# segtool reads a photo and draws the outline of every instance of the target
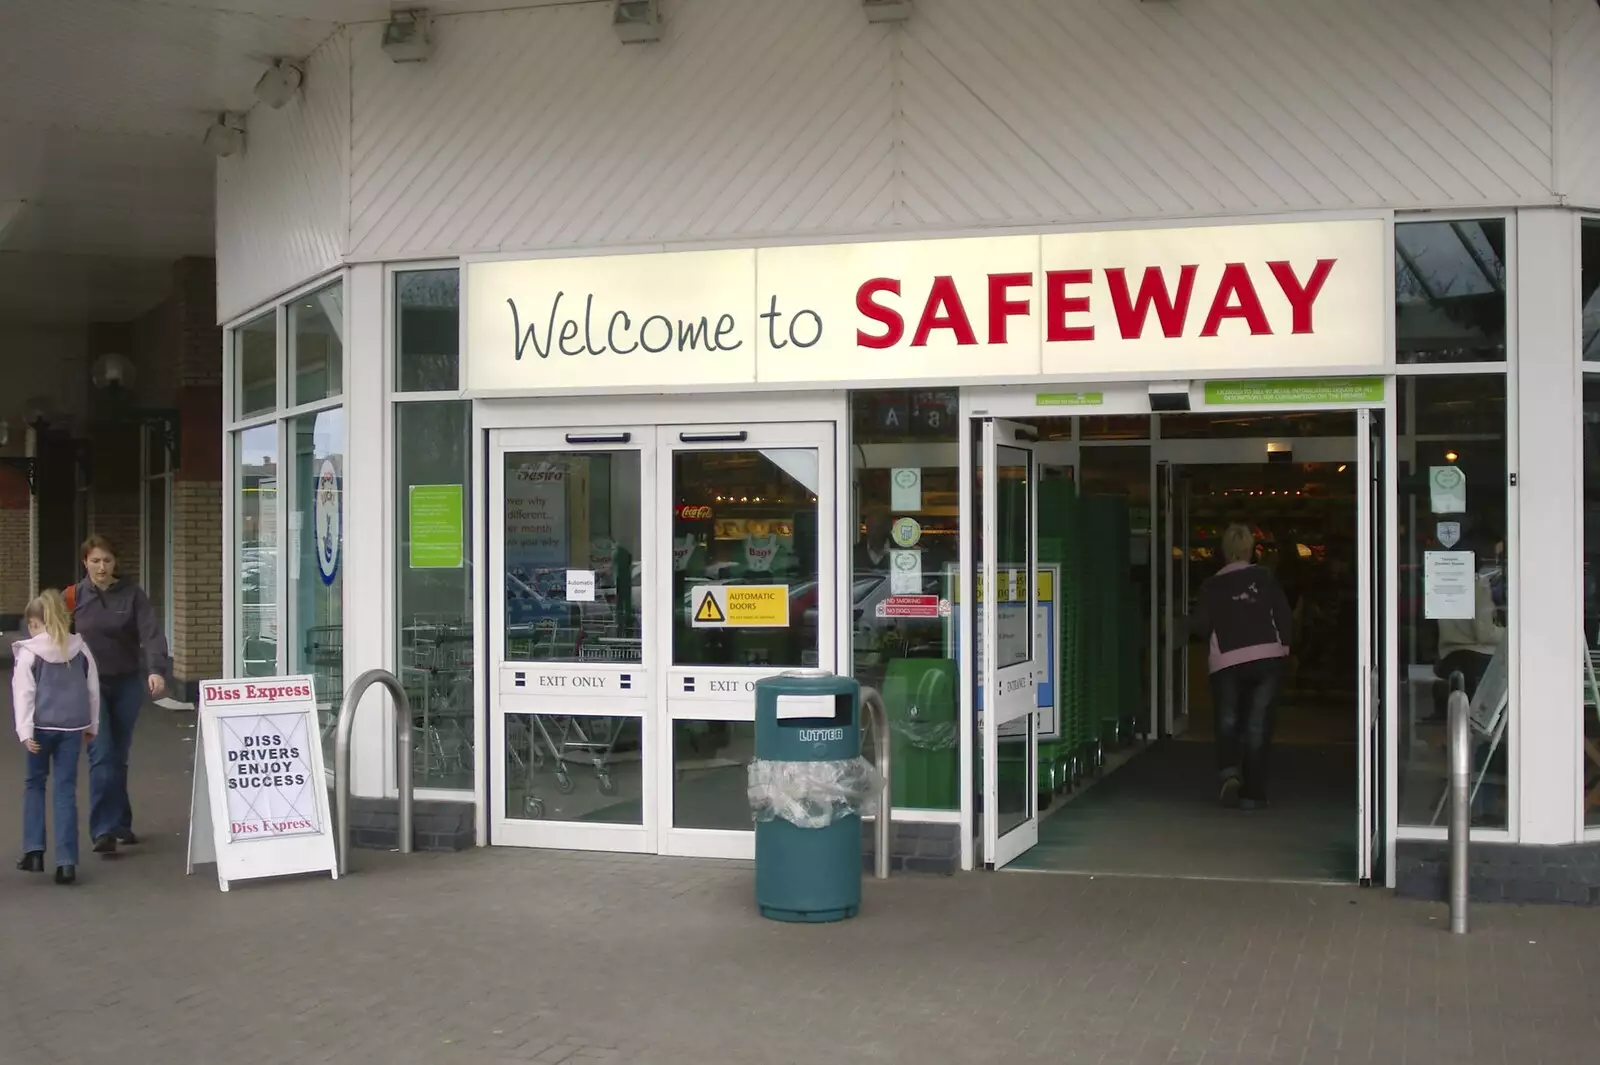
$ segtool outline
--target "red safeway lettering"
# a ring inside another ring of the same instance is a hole
[[[1067,326],[1064,321],[1066,314],[1087,313],[1090,309],[1090,298],[1086,296],[1069,298],[1065,291],[1067,286],[1092,284],[1092,270],[1067,270],[1046,272],[1046,340],[1050,342],[1083,341],[1095,339],[1094,326]]]
[[[1217,336],[1224,318],[1241,318],[1246,321],[1252,335],[1271,335],[1271,327],[1259,299],[1247,268],[1244,263],[1229,263],[1224,268],[1222,278],[1201,334],[1204,338]]]
[[[1292,265],[1286,261],[1271,261],[1268,265],[1292,308],[1292,333],[1297,334],[1309,334],[1313,332],[1313,306],[1335,264],[1335,259],[1319,259],[1309,280],[1302,285],[1295,273]]]
[[[1123,339],[1137,339],[1142,337],[1150,310],[1154,307],[1164,337],[1172,339],[1181,337],[1185,324],[1198,266],[1185,265],[1181,267],[1176,295],[1169,293],[1163,269],[1152,266],[1145,269],[1136,300],[1130,298],[1125,269],[1118,267],[1105,269],[1107,285]]]
[[[989,275],[988,344],[1006,344],[1008,337],[1008,317],[1013,316],[1023,316],[1030,313],[1031,301],[1026,299],[1018,300],[1009,299],[1009,289],[1032,285],[1034,276],[1030,273],[1002,273]]]
[[[912,342],[912,346],[926,346],[932,329],[949,329],[954,333],[957,344],[963,346],[976,345],[977,341],[953,278],[948,275],[941,275],[934,278],[927,301]]]
[[[901,290],[900,280],[891,278],[876,278],[863,283],[857,291],[857,308],[861,314],[885,326],[885,332],[879,336],[857,329],[857,346],[875,349],[889,348],[900,341],[904,332],[904,322],[902,316],[895,310],[876,302],[873,297],[880,293],[899,295]]]

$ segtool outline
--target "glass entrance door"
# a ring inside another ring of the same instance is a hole
[[[1385,453],[1383,410],[1360,410],[1357,414],[1358,464],[1358,521],[1357,544],[1360,601],[1359,622],[1360,687],[1361,723],[1358,743],[1359,771],[1358,877],[1364,887],[1385,878],[1385,834],[1387,708],[1391,705],[1388,695],[1387,645],[1390,628],[1389,607],[1383,594],[1388,554],[1383,457]]]
[[[498,785],[491,785],[494,842],[576,849],[655,851],[654,773],[659,743],[651,677],[656,664],[654,591],[648,579],[657,551],[653,476],[654,428],[499,431],[490,450],[491,606],[491,765],[499,767]]]
[[[1017,423],[987,419],[982,422],[981,489],[981,567],[975,605],[974,647],[979,679],[977,710],[982,743],[983,817],[983,854],[986,865],[997,870],[1038,843],[1038,763],[1037,656],[1033,629],[1037,621],[1037,512],[1035,431]]]
[[[666,541],[659,576],[665,672],[663,729],[670,760],[662,776],[659,804],[665,815],[662,851],[673,854],[732,858],[753,857],[754,841],[746,794],[746,768],[753,756],[756,681],[774,673],[803,668],[836,669],[836,560],[833,426],[825,424],[731,424],[663,427],[658,431],[656,513]]]
[[[491,764],[500,769],[490,788],[494,843],[738,858],[754,855],[745,770],[753,755],[755,681],[779,671],[837,665],[834,452],[832,423],[766,423],[495,431],[490,446]]]

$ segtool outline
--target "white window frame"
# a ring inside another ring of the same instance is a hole
[[[1393,321],[1397,287],[1393,274],[1393,239],[1390,258],[1390,356],[1396,377],[1392,411],[1395,452],[1388,459],[1396,475],[1402,458],[1415,465],[1416,443],[1429,440],[1431,435],[1415,433],[1415,416],[1406,418],[1410,434],[1399,433],[1399,416],[1403,390],[1399,378],[1496,374],[1504,376],[1506,415],[1505,440],[1507,473],[1514,477],[1518,468],[1517,388],[1518,342],[1518,235],[1516,211],[1507,208],[1496,209],[1400,212],[1393,217],[1395,228],[1409,223],[1502,220],[1505,226],[1506,360],[1439,364],[1399,364],[1397,328]],[[1509,717],[1503,744],[1507,762],[1507,824],[1505,829],[1472,827],[1470,838],[1482,842],[1516,842],[1520,839],[1521,717],[1519,713],[1521,666],[1516,652],[1521,629],[1519,516],[1519,493],[1503,485],[1506,496],[1506,557],[1512,563],[1507,588],[1508,623],[1507,634],[1510,695],[1507,710]],[[1447,827],[1408,825],[1399,820],[1399,700],[1389,716],[1389,801],[1396,810],[1394,838],[1398,841],[1445,841]],[[1391,531],[1397,531],[1399,519],[1398,477],[1392,477],[1388,506]],[[1399,646],[1399,625],[1391,628],[1392,654],[1397,676],[1409,666]],[[1389,566],[1398,566],[1398,535],[1389,540],[1395,552]],[[1460,434],[1448,434],[1448,439],[1464,439]]]
[[[222,585],[223,674],[230,677],[239,676],[240,662],[237,627],[239,558],[236,534],[237,512],[237,437],[242,431],[266,425],[275,425],[280,501],[274,523],[280,563],[275,578],[273,607],[278,625],[276,672],[283,675],[289,669],[288,592],[287,566],[288,522],[292,492],[288,432],[289,421],[296,417],[346,407],[350,386],[350,283],[347,269],[325,273],[225,323],[222,331],[223,379],[223,552],[225,580]],[[340,394],[288,408],[289,372],[288,304],[337,282],[344,286]],[[238,400],[235,337],[238,329],[268,313],[274,314],[276,393],[275,410],[237,419]],[[348,453],[348,417],[340,449]],[[343,474],[347,481],[351,473],[347,467]]]

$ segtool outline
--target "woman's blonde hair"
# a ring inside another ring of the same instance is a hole
[[[1221,538],[1222,551],[1228,563],[1248,562],[1252,560],[1256,541],[1254,534],[1249,527],[1241,523],[1232,523],[1224,531]]]
[[[70,617],[61,594],[53,589],[46,589],[27,604],[23,619],[39,621],[53,642],[57,644],[63,654],[67,654],[70,634]]]

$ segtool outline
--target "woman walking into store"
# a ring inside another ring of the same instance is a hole
[[[1197,610],[1190,620],[1191,635],[1207,640],[1211,688],[1216,717],[1216,747],[1220,800],[1226,806],[1253,809],[1265,805],[1270,747],[1278,697],[1292,632],[1292,612],[1282,587],[1269,569],[1254,562],[1255,536],[1246,525],[1230,524],[1221,537],[1226,565],[1201,585]]]
[[[17,868],[27,872],[43,872],[47,834],[46,785],[53,778],[52,800],[55,835],[56,883],[65,885],[75,882],[78,857],[77,775],[79,754],[84,741],[95,737],[100,706],[96,665],[82,638],[71,633],[68,613],[60,594],[49,589],[26,605],[24,617],[29,637],[14,646],[12,697],[16,732],[27,753],[23,814],[23,854]]]
[[[101,728],[90,748],[90,830],[95,853],[114,854],[118,845],[138,843],[132,828],[132,810],[127,787],[129,755],[136,723],[145,697],[159,698],[164,694],[167,647],[162,628],[143,589],[116,576],[117,554],[109,539],[95,534],[83,542],[81,556],[87,577],[72,589],[69,604],[77,631],[87,644],[99,668]]]

